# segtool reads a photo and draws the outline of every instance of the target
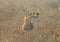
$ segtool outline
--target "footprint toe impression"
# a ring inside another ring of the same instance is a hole
[[[39,13],[34,13],[36,14],[32,17],[38,19],[39,17]]]

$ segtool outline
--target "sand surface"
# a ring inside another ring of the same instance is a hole
[[[59,9],[60,5],[60,0],[0,0],[0,42],[60,42],[60,7]],[[26,29],[26,32],[22,31],[22,25],[24,22],[24,17],[25,15],[29,15],[31,13],[39,13],[39,15],[35,17],[35,16],[32,17],[28,19],[26,23],[27,23],[27,26],[24,28],[30,29],[27,31]],[[31,22],[31,25],[28,25],[29,22]]]

